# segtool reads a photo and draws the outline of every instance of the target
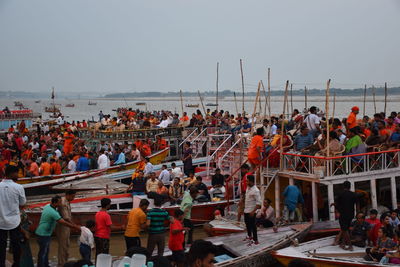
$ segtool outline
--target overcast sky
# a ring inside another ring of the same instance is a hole
[[[211,90],[215,89],[216,62],[220,62],[220,89],[240,89],[239,59],[243,58],[246,90],[254,90],[259,79],[266,80],[266,70],[270,66],[273,88],[282,88],[287,78],[297,86],[320,87],[330,77],[333,81],[333,86],[345,88],[358,87],[364,84],[389,82],[389,86],[400,85],[400,0],[137,0],[0,0],[0,90],[47,91],[54,85],[59,91],[118,92],[158,90]]]

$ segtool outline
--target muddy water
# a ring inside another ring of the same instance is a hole
[[[111,235],[110,242],[110,254],[116,257],[120,256],[124,256],[126,248],[124,237],[123,233],[116,233]],[[70,245],[69,254],[70,260],[76,260],[80,259],[79,247],[77,241],[80,236],[72,236],[70,240]],[[50,261],[56,263],[57,261],[57,255],[58,247],[57,240],[54,236],[51,242],[49,258]],[[39,247],[37,243],[36,239],[33,235],[30,240],[32,252],[34,259],[35,264]],[[206,233],[203,231],[202,227],[196,227],[194,233],[194,240],[203,238],[207,237]],[[147,242],[147,234],[142,232],[141,237],[142,246],[146,248]],[[166,247],[168,243],[168,234],[166,234]],[[94,258],[93,254],[92,256],[93,260]]]

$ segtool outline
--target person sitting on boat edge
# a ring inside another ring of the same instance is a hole
[[[392,250],[396,247],[396,243],[390,238],[387,236],[387,232],[384,228],[380,228],[378,232],[378,238],[377,245],[371,248],[367,248],[366,250],[366,254],[367,254],[364,258],[364,260],[368,261],[372,261],[379,262],[386,253],[388,251]]]
[[[359,247],[364,247],[366,246],[366,242],[368,238],[368,233],[371,229],[371,225],[367,222],[365,221],[365,217],[364,213],[360,212],[358,212],[356,216],[356,218],[352,223],[349,229],[351,234],[351,241],[352,245]]]
[[[256,218],[256,225],[258,226],[262,226],[265,228],[274,227],[274,229],[277,229],[273,226],[275,226],[276,221],[274,208],[271,205],[272,201],[268,198],[267,198],[265,199],[264,199],[262,207],[257,211]]]
[[[133,196],[138,195],[145,195],[146,193],[146,183],[147,181],[144,175],[143,171],[139,170],[136,177],[133,179],[132,180],[129,186],[126,191],[126,192],[130,192],[128,191],[132,190],[132,194]]]
[[[146,183],[146,190],[147,194],[152,193],[150,192],[156,193],[157,189],[158,189],[158,185],[159,181],[156,177],[155,173],[153,172],[152,171],[149,175],[149,176]]]
[[[209,191],[209,193],[212,200],[214,198],[214,194],[223,195],[225,194],[224,180],[225,180],[224,176],[221,174],[221,170],[218,168],[216,169],[215,170],[215,174],[212,176],[211,181],[212,188]]]
[[[376,209],[371,209],[369,213],[370,214],[369,218],[366,219],[366,222],[370,224],[371,228],[369,232],[368,233],[369,246],[375,246],[377,241],[378,235],[378,231],[380,227],[381,229],[381,223],[379,219],[377,218],[378,212]]]
[[[181,204],[179,203],[183,200],[182,199],[184,192],[183,186],[180,183],[180,179],[179,177],[175,177],[173,181],[173,183],[169,188],[169,192],[170,202],[171,206],[177,204]]]
[[[210,197],[207,186],[202,182],[202,178],[201,176],[197,176],[194,185],[197,189],[199,193],[199,194],[196,199],[197,202],[208,202],[211,200]]]
[[[114,163],[113,165],[118,165],[125,164],[126,162],[125,155],[122,150],[118,147],[117,149],[116,147],[116,154],[118,155],[117,159]]]

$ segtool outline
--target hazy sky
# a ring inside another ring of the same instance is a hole
[[[266,79],[266,68],[271,67],[273,88],[282,88],[286,79],[295,83],[295,87],[320,87],[330,77],[333,81],[333,86],[345,88],[358,87],[365,83],[381,84],[387,80],[391,86],[400,84],[400,0],[394,0],[67,0],[0,0],[0,90],[48,91],[53,84],[59,91],[118,92],[156,90],[206,90],[215,88],[216,62],[220,62],[220,89],[240,89],[239,59],[243,58],[246,90],[254,90],[259,79]]]

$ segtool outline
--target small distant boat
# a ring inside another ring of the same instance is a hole
[[[140,106],[144,106],[147,104],[144,102],[137,102],[136,105]]]
[[[75,107],[75,104],[73,103],[68,103],[70,104],[66,104],[65,107]]]
[[[217,104],[213,103],[208,103],[204,106],[217,106]]]
[[[40,103],[42,101],[40,100],[36,100],[35,103]]]
[[[93,102],[89,101],[88,104],[89,105],[97,105],[97,102]]]
[[[185,106],[189,108],[195,108],[199,107],[199,104],[186,104]]]
[[[60,109],[58,107],[54,106],[49,106],[45,107],[45,112],[50,113],[60,113]]]
[[[14,105],[17,107],[23,107],[23,103],[19,101],[14,101]]]

